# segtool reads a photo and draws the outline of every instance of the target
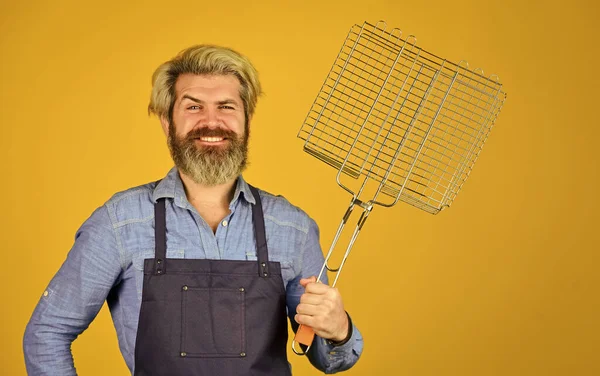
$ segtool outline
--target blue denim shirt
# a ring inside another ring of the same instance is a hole
[[[70,348],[73,340],[86,329],[107,300],[118,336],[120,349],[128,367],[133,375],[135,346],[143,283],[143,259],[154,257],[154,204],[158,198],[167,198],[167,222],[170,230],[167,239],[167,258],[192,258],[243,260],[256,260],[256,250],[252,220],[252,206],[256,202],[246,182],[240,176],[229,208],[231,213],[221,222],[215,234],[187,200],[182,182],[177,171],[174,167],[163,180],[127,190],[116,194],[104,205],[96,210],[76,233],[75,242],[66,260],[43,293],[26,328],[24,339],[24,352],[28,375],[76,375]],[[318,274],[323,261],[317,225],[305,212],[289,203],[285,198],[261,191],[270,261],[280,261],[286,296],[288,315],[292,321],[304,289],[299,284],[299,279]],[[309,359],[314,366],[328,374],[351,368],[362,352],[362,337],[355,326],[352,337],[346,344],[335,348],[319,337],[313,344]]]

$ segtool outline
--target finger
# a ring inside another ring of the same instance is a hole
[[[309,315],[297,314],[296,314],[294,318],[295,320],[298,324],[308,326],[314,329],[316,329],[313,327],[317,324],[318,320],[314,317]]]
[[[320,295],[308,293],[303,293],[300,299],[300,303],[307,304],[318,305],[322,303],[324,298],[323,295]]]
[[[326,294],[329,290],[333,289],[329,286],[325,284],[321,283],[308,283],[305,287],[305,292],[308,293],[316,294],[321,295]]]
[[[306,314],[297,313],[294,317],[294,320],[299,324],[311,327],[318,336],[327,339],[334,338],[338,340],[345,338],[348,331],[348,322],[345,313],[341,316],[306,315]]]
[[[299,304],[296,308],[297,315],[298,314],[312,316],[322,315],[326,313],[323,307],[318,305],[304,304]]]
[[[297,314],[295,317],[295,321],[299,324],[312,328],[316,335],[323,338],[327,338],[331,337],[331,333],[323,329],[323,321],[321,318],[312,316]]]

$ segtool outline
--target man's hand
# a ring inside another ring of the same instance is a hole
[[[316,276],[300,280],[300,284],[305,288],[305,293],[301,296],[300,303],[297,307],[296,312],[295,319],[297,323],[311,327],[319,337],[337,342],[343,341],[348,334],[349,327],[348,318],[344,309],[341,296],[337,288],[333,288],[325,284],[316,282]]]

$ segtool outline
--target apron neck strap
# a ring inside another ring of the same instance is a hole
[[[155,216],[155,247],[154,270],[154,275],[163,275],[166,271],[166,214],[165,199],[158,199],[154,206]]]
[[[268,252],[264,219],[262,204],[258,190],[252,186],[249,187],[255,199],[256,203],[252,208],[252,212],[256,245],[257,249],[258,271],[260,277],[265,278],[269,277],[269,267]]]

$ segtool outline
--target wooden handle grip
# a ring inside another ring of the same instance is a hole
[[[314,330],[310,327],[304,325],[300,325],[297,331],[294,339],[296,342],[306,346],[310,346],[312,343],[315,335]]]

